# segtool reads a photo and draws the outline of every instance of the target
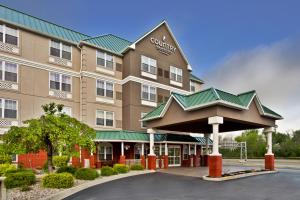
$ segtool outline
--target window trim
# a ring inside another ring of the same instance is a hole
[[[96,50],[96,66],[99,67],[103,68],[107,70],[114,71],[115,69],[114,62],[115,64],[115,59],[113,55],[108,53],[104,51],[98,50]],[[105,60],[104,65],[105,66],[101,65],[98,65],[97,58],[98,60],[98,52],[103,53],[104,55],[104,62]],[[108,68],[107,67],[106,60],[107,62],[107,55],[110,55],[112,58],[112,69]]]
[[[157,100],[157,88],[156,87],[144,84],[141,84],[141,100],[148,101],[149,102],[155,102],[156,104]],[[146,86],[147,87],[149,92],[148,95],[148,99],[144,99],[143,96],[143,87]],[[155,89],[155,100],[153,101],[150,99],[150,93],[151,95],[150,89],[151,87]]]
[[[19,65],[15,63],[11,62],[6,62],[8,61],[0,60],[2,61],[2,65],[0,67],[2,70],[2,77],[0,77],[0,81],[8,82],[13,83],[18,83],[19,81]],[[17,72],[16,71],[17,77],[17,81],[15,82],[5,80],[5,64],[8,63],[15,64],[17,68],[16,70]]]
[[[66,60],[70,62],[72,62],[73,56],[73,50],[72,45],[70,45],[61,41],[56,40],[56,41],[54,39],[50,39],[49,42],[49,57],[54,57]],[[59,57],[52,55],[51,54],[51,42],[53,41],[58,43],[60,44],[59,51],[60,55]],[[62,46],[63,44],[66,45],[70,46],[70,50],[71,56],[70,60],[66,59],[67,58],[62,58]]]
[[[0,25],[2,25],[3,29],[2,30],[3,35],[3,39],[4,40],[0,41],[1,42],[5,44],[14,46],[19,47],[20,37],[19,33],[19,29],[17,28],[13,28],[9,26],[5,25],[7,24],[1,24]],[[10,44],[5,42],[6,36],[6,27],[14,29],[17,31],[17,45]]]
[[[196,88],[195,81],[194,83],[191,79],[190,82],[190,92],[194,92],[192,93],[196,92]],[[194,91],[192,91],[192,87],[194,87]]]
[[[103,160],[100,159],[100,149],[102,145],[104,148],[104,154],[103,152],[104,156],[104,161],[109,161],[111,160],[109,160],[105,159],[107,158],[107,153],[106,149],[107,147],[111,147],[112,151],[111,156],[112,154],[112,158],[111,161],[114,161],[113,160],[113,146],[112,144],[108,142],[103,142],[105,143],[101,143],[99,144],[97,152],[98,156],[97,160],[103,161]]]
[[[182,69],[171,65],[170,68],[170,81],[174,81],[180,83],[184,82],[183,81],[183,70]],[[175,80],[172,79],[171,76],[172,78],[171,74],[173,73],[174,74],[171,69],[174,68],[175,70]],[[181,71],[181,81],[178,81],[178,79],[179,73],[177,72]]]
[[[114,128],[115,126],[115,116],[114,111],[108,111],[104,110],[96,109],[96,115],[95,120],[96,118],[95,122],[96,120],[96,126],[101,127],[106,127],[111,128],[109,127]],[[104,113],[104,119],[103,117],[104,121],[104,125],[98,125],[97,122],[97,117],[98,119],[97,115],[99,113],[97,113],[98,111],[103,111]],[[107,116],[107,112],[111,112],[113,117],[112,118],[113,122],[113,126],[107,126],[106,123]]]
[[[146,129],[148,127],[144,126],[143,127],[143,123],[145,122],[141,121],[141,127],[142,129]],[[141,120],[142,118],[143,117],[148,113],[144,112],[141,112]]]
[[[115,95],[115,84],[113,82],[104,80],[105,79],[96,79],[96,97],[106,98],[113,99],[114,99]],[[103,81],[104,83],[104,94],[106,95],[102,96],[97,94],[97,89],[98,89],[97,85],[98,81]],[[112,89],[113,95],[112,97],[107,97],[106,93],[107,87],[107,83],[111,83],[113,87]]]
[[[147,56],[143,55],[141,55],[141,67],[140,65],[141,72],[147,73],[152,75],[153,76],[157,76],[157,69],[158,71],[157,64],[157,60]],[[143,57],[147,59],[147,63],[144,63],[148,65],[148,71],[144,71],[143,68]],[[155,73],[151,73],[150,67],[151,65],[151,60],[155,61],[155,67],[154,65],[155,69]]]
[[[73,80],[71,75],[66,74],[52,71],[49,71],[49,90],[55,91],[59,91],[67,93],[72,93]],[[51,73],[59,74],[59,79],[60,85],[58,86],[60,86],[59,90],[54,89],[50,87],[51,77]],[[70,82],[71,88],[70,86],[70,91],[63,91],[62,88],[62,78],[63,74],[65,76],[69,76],[70,78]]]
[[[2,102],[1,101],[2,111],[0,114],[0,119],[7,119],[14,120],[18,120],[18,115],[19,111],[18,106],[18,100],[12,99],[8,99],[1,97],[0,98]],[[5,100],[15,101],[16,103],[16,118],[6,118],[4,117],[5,107]]]
[[[182,150],[183,148],[182,159],[184,160],[188,160],[189,158],[189,148],[187,144],[184,144]],[[188,158],[185,158],[185,154],[187,157]],[[187,152],[185,152],[186,149]]]

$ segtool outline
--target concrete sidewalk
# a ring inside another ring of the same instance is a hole
[[[238,159],[223,159],[223,165],[238,166],[246,166],[264,167],[264,159],[248,159],[245,163],[245,161],[242,162]],[[300,159],[298,160],[280,159],[275,159],[275,168],[280,169],[300,169]]]

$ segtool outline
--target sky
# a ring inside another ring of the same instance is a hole
[[[300,1],[287,0],[283,1],[275,0],[257,0],[247,1],[235,0],[219,1],[215,0],[205,1],[198,0],[182,1],[156,1],[129,0],[125,1],[59,0],[44,1],[32,0],[0,0],[1,4],[17,9],[32,15],[81,32],[93,36],[109,33],[114,34],[129,40],[134,41],[159,23],[164,19],[168,22],[174,34],[193,68],[193,73],[205,81],[205,87],[215,87],[236,93],[255,89],[263,103],[282,115],[285,119],[278,123],[278,130],[283,132],[300,129],[300,23]]]

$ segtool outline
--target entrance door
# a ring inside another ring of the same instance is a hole
[[[181,166],[181,149],[179,145],[171,145],[169,146],[168,147],[168,160],[169,166]]]

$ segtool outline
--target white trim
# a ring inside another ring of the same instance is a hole
[[[149,141],[145,141],[135,140],[108,140],[110,139],[106,140],[104,140],[96,139],[92,141],[97,142],[125,142],[140,143],[149,143]]]
[[[152,85],[141,84],[141,102],[144,106],[145,105],[156,107],[157,105],[156,100],[157,102],[157,88],[152,86]],[[143,87],[147,87],[147,99],[144,99],[143,96]],[[152,93],[151,93],[151,89],[154,89],[155,91],[155,99],[153,102],[151,99],[151,94],[154,94]]]
[[[2,77],[0,77],[0,81],[13,83],[16,84],[17,84],[16,89],[18,89],[19,77],[19,65],[16,63],[8,61],[2,60],[0,61],[2,61],[2,65],[0,67],[2,70]],[[6,73],[5,67],[6,63],[15,64],[16,66],[17,81],[15,82],[5,80],[5,71]],[[14,87],[13,89],[15,89]]]
[[[18,100],[14,99],[7,98],[3,97],[0,97],[1,101],[1,104],[2,112],[0,116],[0,119],[15,120],[19,121],[18,120],[19,110],[18,106],[19,106]],[[4,114],[5,112],[5,102],[6,100],[13,101],[17,102],[16,103],[16,118],[5,118]],[[13,124],[13,125],[17,125],[18,124]],[[15,123],[15,121],[11,121],[13,122]]]
[[[180,87],[184,86],[183,85],[182,82],[180,82],[174,81],[170,79],[170,84],[173,85]]]
[[[111,102],[111,99],[113,103],[114,101],[114,91],[115,87],[113,82],[108,81],[101,79],[96,79],[96,97],[100,97],[98,98],[103,99],[102,101],[106,102],[107,99],[108,102]],[[98,82],[99,81],[103,81],[104,83],[104,96],[98,95],[97,92],[98,86],[97,88]],[[107,97],[107,84],[112,84],[112,90],[113,96],[111,97]],[[104,98],[107,98],[106,101]]]
[[[96,119],[95,117],[96,121],[95,119],[96,124],[94,124],[98,127],[114,128],[115,128],[115,115],[113,111],[109,111],[98,109],[96,109]],[[98,125],[97,122],[98,115],[97,114],[98,110],[99,111],[105,112],[103,113],[104,125]],[[108,112],[112,113],[113,117],[112,118],[113,122],[113,126],[107,126],[106,124],[106,120],[107,116],[106,116]]]
[[[72,67],[72,63],[73,53],[72,51],[73,45],[70,45],[65,42],[60,41],[62,40],[53,39],[49,39],[49,57],[55,57],[66,60],[68,62],[70,62],[71,66],[69,66],[69,63],[68,66],[71,67]],[[59,57],[52,55],[51,54],[51,46],[52,48],[51,43],[53,41],[59,43],[60,45],[59,51],[60,55]],[[62,57],[63,45],[68,46],[70,46],[70,50],[71,56],[70,60]],[[55,41],[56,40],[58,41]]]
[[[112,75],[114,76],[115,74],[114,70],[109,70],[99,65],[96,66],[96,71],[107,74]]]
[[[19,34],[19,30],[18,28],[14,28],[10,27],[5,24],[1,24],[3,28],[2,31],[3,36],[3,40],[1,41],[0,42],[4,43],[5,44],[11,45],[19,48],[20,46],[20,41],[19,37],[20,38]],[[17,37],[17,45],[15,45],[8,43],[5,42],[7,33],[6,32],[6,28],[8,28],[16,30],[17,34],[18,35],[14,37]],[[18,51],[17,53],[19,53]]]
[[[157,75],[153,74],[143,71],[141,71],[141,75],[145,77],[147,77],[153,79],[157,79]]]
[[[52,71],[49,71],[49,93],[50,95],[50,91],[59,91],[67,93],[72,95],[72,92],[73,80],[71,75],[66,74]],[[60,82],[59,87],[60,87],[59,90],[51,88],[50,85],[51,77],[51,73],[59,74],[59,84]],[[62,88],[62,76],[69,76],[70,78],[70,91],[63,91]]]
[[[157,107],[157,103],[155,102],[145,100],[141,100],[141,104],[144,105],[152,107]]]
[[[96,99],[97,102],[101,102],[110,104],[114,104],[114,99],[109,99],[111,98],[107,99],[109,98],[103,98],[99,96],[97,96]]]

